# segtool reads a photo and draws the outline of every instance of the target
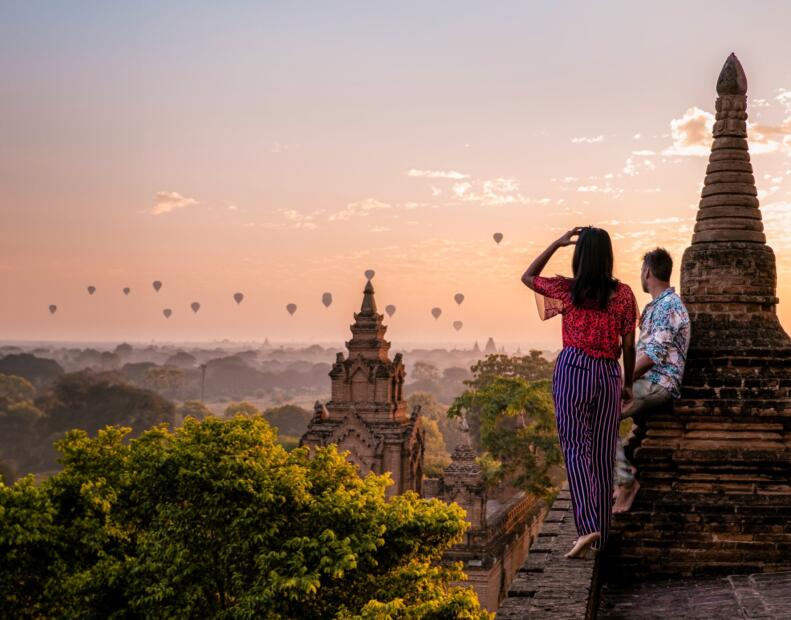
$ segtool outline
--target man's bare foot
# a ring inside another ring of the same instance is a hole
[[[618,489],[615,503],[612,510],[613,514],[624,513],[629,511],[635,498],[640,486],[638,481],[635,478],[630,486],[619,486]]]

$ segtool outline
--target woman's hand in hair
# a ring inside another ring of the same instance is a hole
[[[560,247],[565,247],[571,245],[576,245],[577,240],[572,237],[578,237],[580,233],[583,229],[583,227],[575,227],[567,232],[558,239],[555,243]]]

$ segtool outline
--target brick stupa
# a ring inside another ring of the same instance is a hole
[[[647,412],[635,420],[636,428],[627,450],[638,470],[641,487],[630,514],[616,515],[609,553],[611,579],[636,579],[783,570],[791,570],[791,343],[776,317],[776,273],[774,252],[766,244],[747,142],[747,78],[735,54],[727,59],[718,80],[714,137],[691,245],[684,253],[681,269],[681,294],[692,320],[692,336],[681,397],[672,408]]]
[[[349,450],[349,460],[357,464],[362,476],[371,471],[381,474],[389,471],[395,483],[386,490],[388,496],[411,490],[421,493],[424,450],[424,431],[421,425],[419,407],[409,413],[402,394],[405,372],[401,354],[397,353],[391,361],[388,354],[390,343],[383,338],[387,329],[383,322],[383,315],[378,313],[372,283],[368,280],[364,289],[360,312],[354,314],[354,322],[350,327],[353,337],[346,343],[348,358],[340,351],[329,374],[331,381],[331,400],[324,405],[317,401],[314,416],[301,440],[301,445],[316,446],[337,445],[340,451]]]

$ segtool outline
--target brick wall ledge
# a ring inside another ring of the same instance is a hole
[[[598,562],[591,559],[572,560],[562,557],[572,546],[577,536],[574,524],[568,487],[564,484],[542,524],[541,531],[531,547],[526,561],[512,581],[506,598],[496,613],[497,620],[535,619],[548,620],[594,620],[598,609]]]

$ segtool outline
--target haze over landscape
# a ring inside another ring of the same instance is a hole
[[[342,342],[364,284],[363,270],[374,269],[378,304],[398,306],[387,331],[392,342],[470,347],[475,340],[559,346],[560,321],[541,323],[519,276],[532,257],[561,232],[577,224],[605,226],[614,238],[618,275],[639,293],[640,255],[657,244],[669,248],[678,264],[689,242],[711,137],[714,92],[711,78],[734,48],[750,76],[750,145],[768,241],[777,254],[781,322],[790,324],[791,227],[791,80],[786,67],[785,24],[776,5],[756,4],[745,23],[738,3],[667,3],[653,8],[625,2],[499,5],[402,3],[387,8],[359,3],[236,3],[233,8],[214,4],[55,4],[27,2],[4,5],[0,25],[2,123],[0,145],[0,298],[0,339],[7,341],[138,342],[235,340],[295,343]],[[560,252],[546,271],[567,273],[570,253]],[[325,290],[334,296],[329,309],[320,302]],[[285,309],[291,301],[299,307],[292,317]],[[240,305],[231,296],[239,290],[246,296]],[[440,319],[432,318],[431,307],[442,307]]]

